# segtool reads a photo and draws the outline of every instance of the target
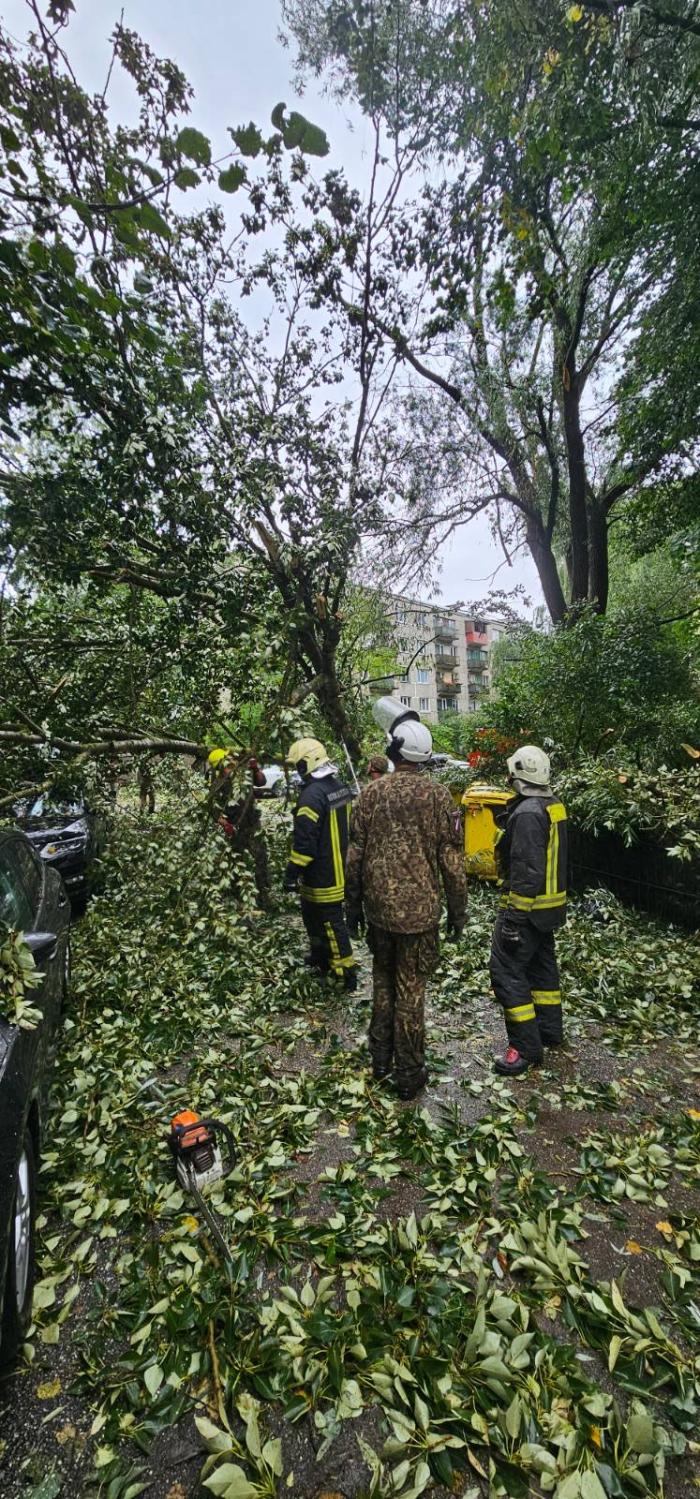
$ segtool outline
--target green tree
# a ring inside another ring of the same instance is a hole
[[[242,657],[257,646],[246,593],[253,574],[270,601],[270,639],[287,703],[314,696],[336,733],[352,743],[354,731],[336,669],[344,589],[359,534],[374,505],[373,493],[360,482],[360,461],[369,417],[361,369],[357,410],[337,392],[345,357],[367,360],[368,334],[337,334],[330,318],[314,319],[311,287],[295,273],[294,183],[314,210],[305,157],[326,152],[325,137],[300,115],[276,106],[268,139],[253,125],[232,131],[234,149],[215,161],[209,140],[182,120],[191,92],[174,64],[160,61],[121,24],[114,35],[114,60],[132,78],[142,104],[134,129],[111,125],[105,100],[82,91],[58,35],[70,7],[54,6],[48,23],[31,0],[38,30],[21,50],[4,34],[3,135],[8,187],[2,201],[8,318],[1,340],[6,434],[2,533],[7,577],[17,580],[126,586],[162,599],[187,642],[219,632],[223,649],[238,643]],[[216,184],[222,194],[245,193],[239,231],[232,236],[219,203],[186,218],[178,211],[180,193]],[[274,308],[263,329],[246,326],[240,308],[261,282]],[[275,634],[280,611],[284,612],[284,640]],[[258,239],[272,225],[277,244]]]
[[[587,608],[577,620],[544,635],[524,627],[520,634],[518,655],[499,667],[496,698],[485,709],[484,719],[501,733],[516,738],[551,739],[567,759],[583,754],[603,757],[609,754],[640,766],[687,763],[682,746],[684,742],[695,743],[700,729],[700,708],[691,652],[671,627],[664,627],[652,600],[632,601],[603,618]]]
[[[287,0],[284,11],[300,45],[302,64],[330,71],[338,90],[352,93],[401,159],[400,182],[383,235],[375,236],[370,317],[401,363],[416,376],[402,453],[411,517],[420,544],[487,509],[507,551],[525,541],[535,561],[551,616],[556,622],[585,600],[604,613],[609,589],[608,532],[630,498],[660,479],[685,483],[695,430],[692,401],[663,400],[663,383],[682,386],[687,349],[662,345],[649,334],[670,299],[681,316],[678,289],[689,240],[698,238],[697,152],[691,127],[670,128],[631,102],[614,16],[554,0],[527,0],[515,14],[508,0],[484,6],[400,0]],[[675,96],[693,94],[698,71],[694,37],[679,30],[673,37]],[[655,86],[657,99],[671,90],[667,52],[655,83],[650,67],[635,96]],[[632,414],[641,397],[656,402],[657,418],[641,429]],[[410,199],[406,160],[424,168],[421,197]],[[334,290],[355,317],[350,278]],[[420,423],[433,444],[411,442]]]

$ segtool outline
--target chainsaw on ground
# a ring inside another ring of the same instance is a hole
[[[202,1195],[203,1189],[228,1175],[235,1163],[234,1137],[226,1124],[213,1118],[202,1118],[191,1109],[184,1109],[173,1116],[167,1142],[174,1161],[177,1178],[182,1186],[194,1197],[200,1212],[229,1265],[233,1269],[233,1263],[229,1248],[215,1217]],[[222,1142],[226,1151],[225,1159],[222,1153]]]

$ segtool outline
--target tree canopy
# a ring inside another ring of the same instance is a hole
[[[286,0],[285,13],[298,42],[302,66],[328,72],[338,89],[355,97],[394,156],[401,185],[373,246],[369,316],[412,379],[407,411],[433,437],[431,453],[406,441],[405,461],[415,474],[408,501],[419,544],[486,509],[506,549],[525,542],[535,561],[550,614],[556,622],[585,600],[604,613],[609,593],[608,529],[640,496],[660,510],[671,487],[695,495],[697,368],[688,369],[690,339],[668,338],[667,328],[697,327],[696,258],[700,205],[695,108],[699,50],[689,6],[675,6],[677,28],[652,9],[622,7],[524,3],[515,16],[509,0],[465,7],[446,0]],[[347,276],[339,294],[353,317],[353,289]]]
[[[231,123],[222,150],[197,128],[194,96],[180,68],[119,22],[103,91],[86,90],[70,61],[70,3],[31,4],[32,34],[25,45],[1,32],[0,361],[3,733],[3,791],[43,776],[46,757],[125,750],[133,738],[204,750],[222,692],[244,716],[255,703],[268,739],[301,710],[359,755],[365,720],[361,687],[395,665],[380,602],[388,580],[427,572],[444,536],[485,511],[507,558],[529,546],[553,621],[571,627],[589,609],[604,615],[629,562],[660,550],[686,576],[697,553],[697,134],[694,123],[698,43],[688,5],[668,10],[524,3],[515,29],[507,0],[464,8],[448,0],[287,0],[302,66],[326,73],[334,89],[357,99],[374,130],[365,185],[353,186],[326,163],[329,142],[315,124],[280,102],[268,122]],[[115,118],[108,101],[117,69],[132,89],[137,107],[128,126]]]

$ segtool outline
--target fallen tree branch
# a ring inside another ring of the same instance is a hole
[[[137,737],[116,734],[100,740],[78,741],[56,736],[29,733],[8,729],[0,729],[0,744],[21,747],[43,746],[53,748],[65,754],[87,756],[109,754],[127,754],[146,751],[152,753],[188,755],[204,759],[208,753],[208,747],[193,741],[176,739]]]
[[[0,799],[0,809],[13,805],[17,802],[35,799],[50,790],[53,784],[50,779],[41,783],[22,786]]]

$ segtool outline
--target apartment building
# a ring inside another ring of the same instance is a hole
[[[473,713],[490,692],[492,683],[491,652],[493,645],[506,631],[502,621],[475,616],[467,610],[460,609],[450,612],[422,601],[404,597],[394,597],[388,603],[398,660],[405,673],[394,678],[393,693],[408,707],[416,709],[426,720],[435,722],[447,712]]]

